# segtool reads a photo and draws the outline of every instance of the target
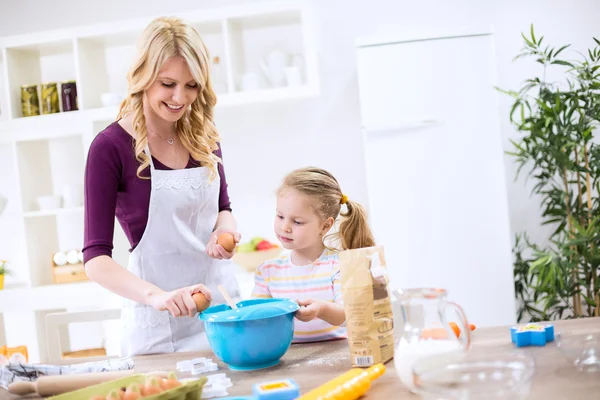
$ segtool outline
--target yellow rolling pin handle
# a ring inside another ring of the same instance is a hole
[[[300,397],[296,400],[356,400],[365,394],[370,388],[372,381],[384,374],[386,369],[384,365],[380,363],[373,366],[365,370],[356,368],[349,371],[331,380]]]
[[[346,382],[340,387],[333,390],[324,396],[324,399],[331,400],[355,400],[360,398],[370,389],[372,381],[378,378],[385,373],[386,367],[382,364],[377,364],[364,371],[359,375]]]
[[[326,394],[334,388],[339,387],[364,372],[364,370],[360,368],[354,368],[331,380],[316,388],[295,400],[309,400],[324,399],[324,395]]]

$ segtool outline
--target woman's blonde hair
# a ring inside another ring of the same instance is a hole
[[[294,189],[310,197],[316,212],[324,220],[330,217],[337,221],[338,216],[342,217],[339,227],[338,235],[342,250],[375,246],[375,241],[369,226],[366,211],[363,206],[356,202],[350,200],[342,192],[338,182],[332,174],[325,170],[314,167],[306,167],[294,171],[286,176],[278,190],[278,194],[288,188]],[[342,204],[346,205],[348,211],[340,213]]]
[[[149,166],[149,159],[144,150],[148,142],[146,122],[143,111],[143,100],[145,91],[152,85],[164,63],[171,57],[180,56],[184,58],[199,89],[198,97],[181,119],[176,122],[177,135],[193,159],[210,168],[213,180],[217,175],[217,163],[221,161],[213,152],[217,150],[220,138],[213,122],[213,110],[216,103],[216,96],[212,88],[209,71],[210,60],[208,51],[197,31],[190,25],[176,17],[161,17],[152,21],[145,30],[138,44],[138,55],[128,74],[128,93],[121,105],[118,118],[133,113],[133,127],[136,133],[135,150],[136,158],[140,163],[136,174],[142,179],[141,172]]]

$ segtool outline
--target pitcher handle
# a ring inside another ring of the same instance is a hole
[[[467,318],[465,313],[462,307],[456,303],[452,302],[448,302],[447,305],[454,308],[454,310],[458,316],[460,321],[462,325],[462,332],[465,333],[460,335],[459,340],[463,346],[465,350],[469,350],[471,342],[471,336],[470,325]]]

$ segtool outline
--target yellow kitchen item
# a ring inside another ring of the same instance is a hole
[[[358,368],[352,369],[341,375],[331,380],[298,398],[298,400],[356,400],[365,394],[371,388],[371,382],[378,378],[385,373],[386,368],[382,363],[378,363],[364,370]]]
[[[42,114],[46,114],[59,113],[60,111],[59,104],[58,87],[56,82],[50,82],[41,84],[41,102],[40,102]]]
[[[26,346],[8,347],[5,345],[1,347],[0,348],[0,354],[4,355],[7,359],[11,359],[10,358],[13,354],[18,353],[22,354],[25,358],[26,361],[28,361],[28,350]]]
[[[40,106],[38,94],[38,84],[33,84],[31,85],[21,85],[21,99],[22,117],[24,117],[40,115]]]
[[[70,283],[75,282],[88,281],[89,279],[85,271],[85,266],[81,263],[81,264],[70,265],[60,266],[56,266],[52,267],[52,272],[53,282],[58,284],[63,283]]]
[[[107,355],[105,348],[93,348],[91,349],[84,349],[76,351],[62,352],[62,359],[74,359],[92,357],[103,357]]]
[[[4,287],[4,276],[5,276],[4,274],[0,274],[0,289],[1,291]]]

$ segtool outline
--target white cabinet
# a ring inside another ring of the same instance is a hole
[[[45,358],[42,338],[44,313],[74,307],[103,307],[114,302],[114,296],[91,282],[53,285],[51,273],[51,256],[59,250],[81,249],[83,242],[83,206],[39,210],[36,200],[42,195],[61,195],[65,186],[82,184],[88,148],[96,134],[116,118],[118,105],[107,105],[103,100],[105,93],[123,94],[126,90],[126,76],[135,54],[137,41],[151,18],[0,38],[0,192],[9,199],[7,211],[0,218],[0,259],[8,259],[13,273],[7,280],[7,286],[0,294],[0,343],[4,336],[9,345],[28,345],[33,361],[39,361]],[[317,50],[313,37],[313,18],[310,6],[303,2],[273,2],[269,3],[186,12],[178,15],[194,25],[209,49],[218,99],[217,109],[229,107],[315,96],[319,93]],[[78,111],[28,117],[22,117],[20,85],[60,82],[75,79],[78,93]],[[289,67],[298,67],[299,79],[272,86],[265,77],[261,61],[276,48],[287,54]],[[121,264],[127,264],[129,246],[120,226],[116,224],[114,258]],[[249,72],[259,78],[259,87],[244,91],[243,76]]]
[[[384,245],[393,288],[416,287],[441,287],[449,290],[449,297],[462,305],[474,324],[484,326],[514,323],[515,317],[514,297],[507,199],[495,82],[493,36],[483,34],[378,42],[364,44],[358,47],[358,68],[360,99],[364,136],[370,217],[377,242]]]

